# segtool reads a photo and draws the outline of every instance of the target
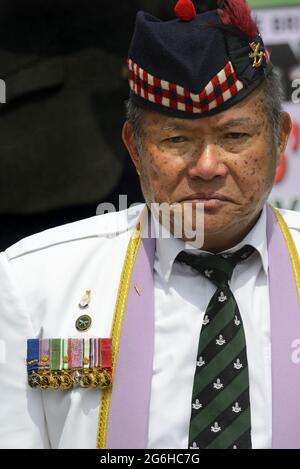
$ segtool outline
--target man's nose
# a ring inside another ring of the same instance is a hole
[[[227,172],[227,167],[224,163],[222,157],[222,150],[216,144],[212,143],[206,143],[202,148],[195,153],[193,161],[189,169],[189,176],[192,178],[200,178],[206,180],[210,180],[217,176],[226,176]]]

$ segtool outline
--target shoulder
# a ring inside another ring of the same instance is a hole
[[[282,209],[278,209],[279,212],[283,218],[289,229],[293,230],[300,231],[300,213],[299,211],[295,211]]]
[[[145,205],[143,204],[138,204],[126,210],[99,215],[50,229],[44,231],[25,238],[8,248],[4,253],[9,261],[29,254],[47,250],[47,255],[54,248],[61,245],[69,246],[76,242],[87,242],[94,239],[118,239],[122,234],[132,230],[136,223],[141,212]]]
[[[298,253],[300,253],[300,212],[298,211],[293,211],[289,210],[279,209],[278,211],[283,218],[286,224],[294,242]]]

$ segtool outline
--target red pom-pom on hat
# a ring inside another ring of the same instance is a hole
[[[175,8],[175,13],[177,18],[183,21],[188,22],[192,20],[196,15],[196,10],[194,5],[192,1],[190,0],[179,0],[176,5]]]

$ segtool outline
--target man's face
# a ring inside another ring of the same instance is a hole
[[[178,204],[204,202],[204,224],[205,248],[210,249],[225,248],[227,243],[238,242],[254,224],[273,186],[276,168],[284,151],[290,128],[290,120],[288,115],[284,114],[282,121],[279,144],[274,142],[272,129],[267,115],[261,102],[261,93],[257,91],[240,103],[225,111],[214,116],[196,119],[185,119],[173,118],[149,111],[145,112],[142,124],[142,147],[138,153],[134,145],[130,128],[124,128],[123,137],[139,173],[143,192],[147,202]]]

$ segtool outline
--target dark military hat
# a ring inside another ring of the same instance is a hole
[[[141,11],[137,14],[135,30],[128,54],[129,82],[133,100],[140,106],[149,108],[172,116],[194,118],[215,114],[234,105],[246,97],[262,83],[272,68],[267,50],[259,33],[257,24],[253,18],[250,8],[244,0],[223,0],[195,2],[188,0],[179,0],[175,7],[176,20],[163,21],[147,13]]]

